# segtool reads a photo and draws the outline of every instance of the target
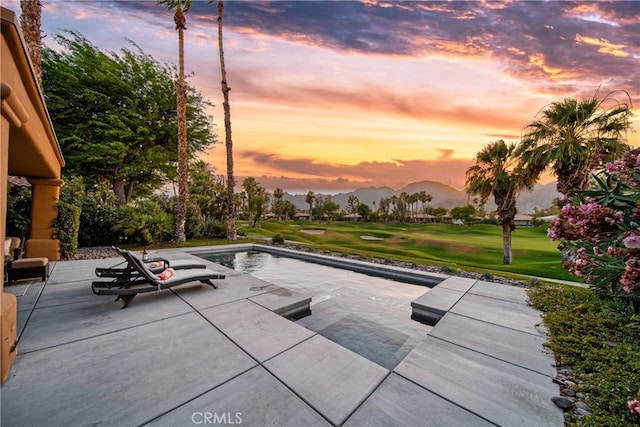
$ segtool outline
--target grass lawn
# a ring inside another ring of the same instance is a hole
[[[241,222],[239,229],[251,241],[262,241],[279,234],[288,241],[311,245],[316,248],[343,253],[357,254],[368,257],[387,258],[423,264],[444,265],[465,270],[526,279],[530,276],[566,280],[573,279],[562,267],[561,255],[555,243],[550,241],[544,229],[528,227],[517,228],[512,235],[513,264],[502,265],[502,231],[500,226],[485,224],[466,226],[443,224],[426,224],[347,222],[269,221],[263,223],[261,228],[250,228]],[[309,233],[308,230],[322,230],[322,233]]]

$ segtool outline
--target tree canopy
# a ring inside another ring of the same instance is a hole
[[[133,196],[145,194],[158,187],[165,181],[175,179],[177,162],[176,77],[175,66],[157,61],[132,43],[133,49],[124,48],[118,53],[101,51],[78,32],[67,31],[54,37],[63,48],[60,52],[45,48],[43,52],[43,86],[50,115],[67,162],[67,169],[70,173],[83,176],[86,180],[98,182],[106,180],[111,183],[119,205],[127,204]],[[187,115],[189,157],[194,158],[196,153],[204,151],[217,141],[211,118],[206,115],[205,108],[211,105],[194,87],[188,86]]]
[[[538,175],[547,168],[557,177],[557,190],[563,194],[568,194],[575,190],[584,190],[587,184],[592,170],[604,166],[607,162],[617,158],[630,148],[626,143],[626,132],[630,129],[632,112],[630,96],[627,92],[619,91],[629,102],[622,102],[614,97],[615,91],[600,100],[595,97],[583,100],[567,98],[562,101],[553,103],[539,113],[535,120],[526,126],[524,138],[514,154],[520,157],[522,168]]]

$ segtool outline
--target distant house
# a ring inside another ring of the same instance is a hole
[[[516,214],[514,220],[514,224],[517,226],[533,226],[532,219],[533,221],[533,217],[525,214]]]
[[[358,214],[359,213],[356,213],[352,214],[347,214],[342,217],[344,220],[359,221],[361,218],[362,220],[362,215]]]
[[[417,213],[412,215],[414,222],[425,223],[430,223],[435,222],[436,218],[435,216],[429,214],[421,213]]]
[[[294,217],[296,219],[304,219],[308,220],[309,218],[309,213],[304,211],[297,211]]]
[[[539,217],[538,220],[549,223],[553,221],[559,217],[558,215],[548,215],[550,216]]]

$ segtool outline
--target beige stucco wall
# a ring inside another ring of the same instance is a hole
[[[0,150],[0,241],[4,243],[7,215],[7,175],[26,176],[32,184],[32,237],[36,236],[38,240],[34,250],[27,256],[45,256],[53,261],[59,259],[59,242],[51,238],[53,230],[52,223],[57,214],[56,205],[62,183],[61,176],[61,169],[64,165],[64,160],[46,108],[42,91],[36,80],[19,27],[19,22],[16,14],[8,9],[0,8],[2,35],[0,47],[0,93],[1,97]],[[15,297],[4,292],[4,268],[0,273],[0,309],[2,376],[2,380],[6,379],[10,363],[15,356],[15,340],[16,310]]]

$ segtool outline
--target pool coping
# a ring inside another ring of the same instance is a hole
[[[193,248],[183,248],[185,252],[196,255],[204,253],[227,254],[245,251],[257,251],[316,263],[337,268],[345,269],[374,276],[381,277],[413,284],[426,286],[432,288],[451,276],[443,274],[420,271],[402,267],[392,266],[354,259],[307,252],[273,246],[250,243],[243,243],[220,246],[212,246]]]

